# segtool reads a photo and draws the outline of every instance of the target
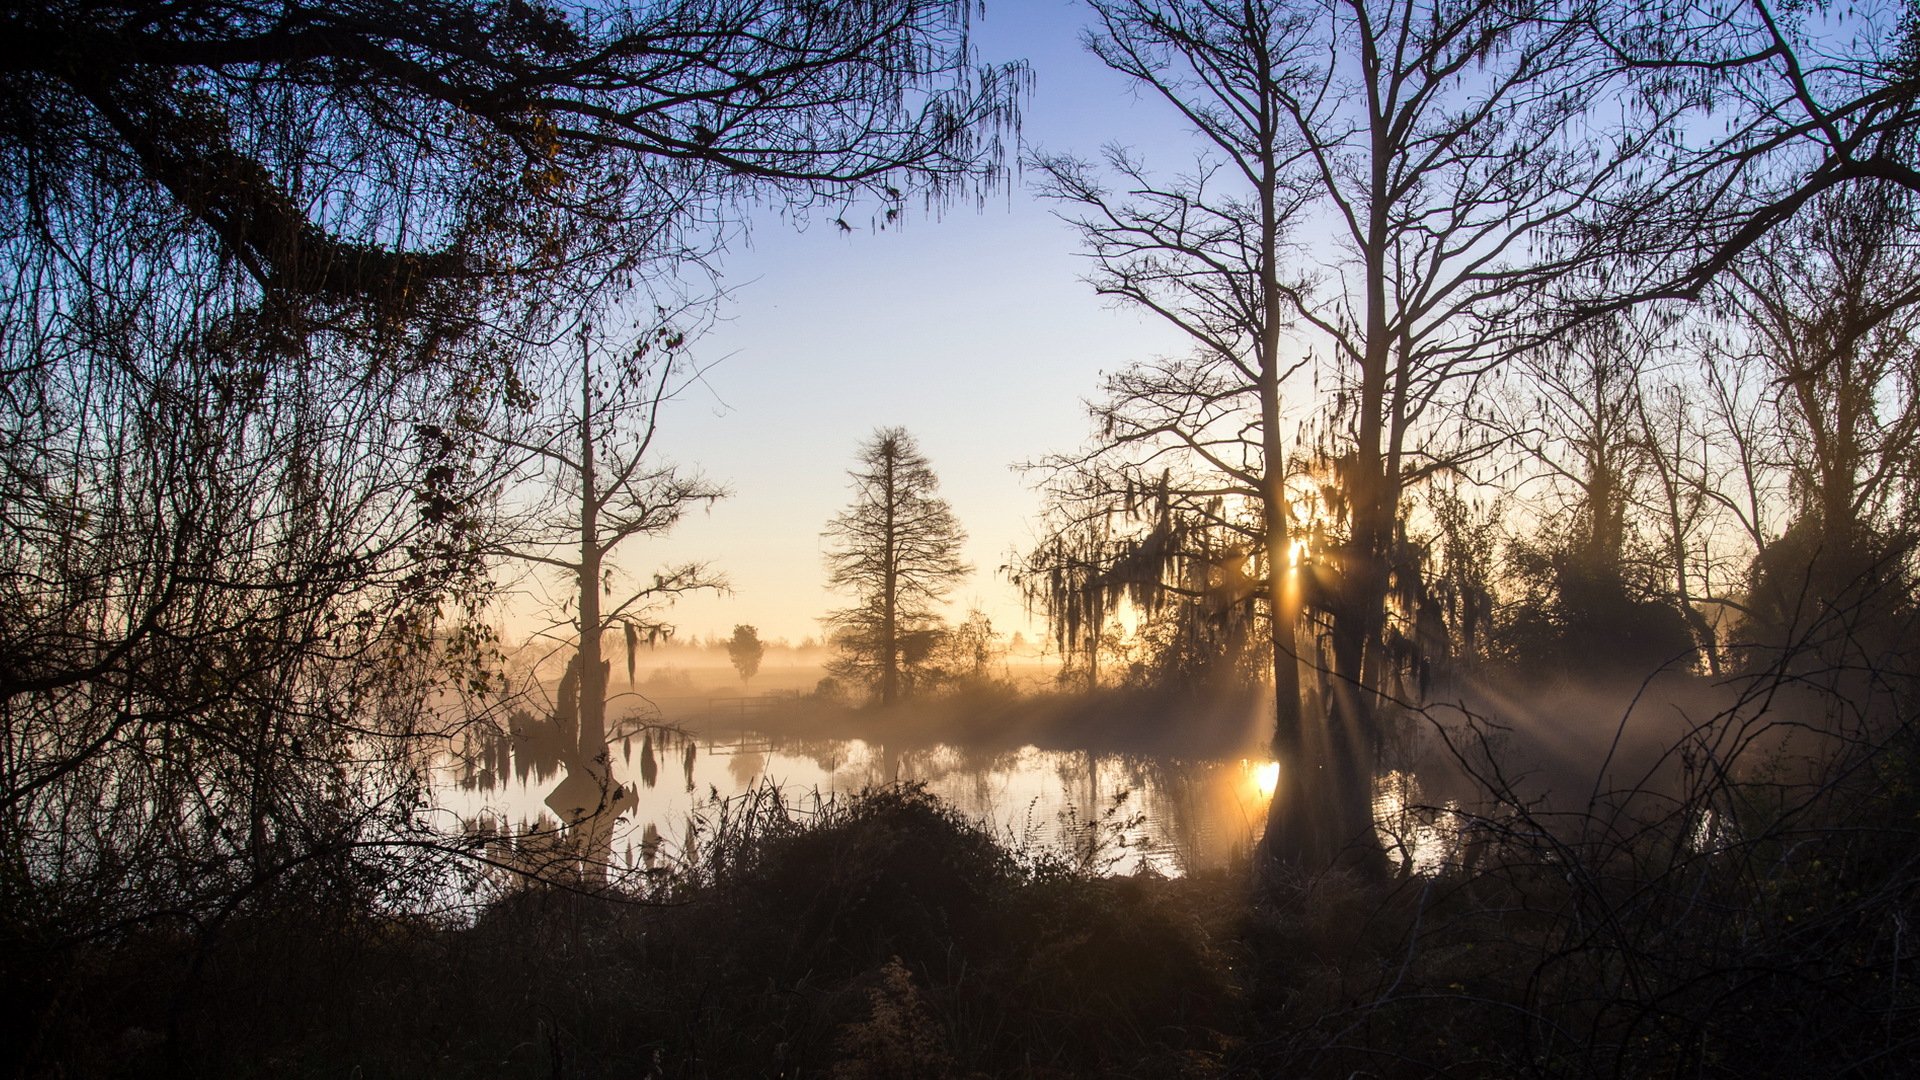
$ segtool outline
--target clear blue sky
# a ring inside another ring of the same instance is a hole
[[[755,624],[765,637],[803,638],[819,632],[817,618],[846,600],[825,591],[819,531],[849,500],[846,475],[858,444],[877,427],[901,424],[918,438],[970,539],[966,552],[977,573],[954,593],[956,613],[980,606],[1002,630],[1024,629],[1017,594],[997,572],[1011,549],[1028,543],[1039,500],[1012,464],[1078,445],[1088,433],[1083,401],[1095,393],[1101,371],[1184,348],[1172,334],[1143,315],[1110,307],[1081,280],[1086,268],[1071,231],[1019,182],[980,210],[964,204],[935,219],[920,214],[902,230],[869,231],[863,214],[848,235],[824,218],[802,233],[768,214],[718,264],[734,294],[719,325],[697,342],[697,356],[714,365],[707,390],[689,394],[666,419],[666,454],[730,486],[732,497],[658,541],[634,543],[621,562],[635,572],[686,559],[708,559],[733,582],[731,596],[682,599],[668,617],[685,633],[727,633],[735,623]],[[987,61],[1025,57],[1036,75],[1022,136],[1029,146],[1090,156],[1111,140],[1137,147],[1171,170],[1191,163],[1193,145],[1174,116],[1141,99],[1079,45],[1085,11],[1053,0],[1000,1],[975,23],[976,46]]]

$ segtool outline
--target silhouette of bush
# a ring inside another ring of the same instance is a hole
[[[970,946],[981,934],[994,898],[1010,886],[1015,868],[1011,858],[988,833],[915,784],[875,789],[842,803],[830,803],[803,827],[778,827],[743,840],[714,869],[701,896],[713,902],[714,932],[763,973],[787,981],[812,973],[851,976],[880,966],[893,956],[919,967],[943,961],[955,949]]]
[[[1495,630],[1496,650],[1521,670],[1643,675],[1664,666],[1690,667],[1696,646],[1683,614],[1665,599],[1635,585],[1617,565],[1596,565],[1568,546],[1548,538],[1537,544],[1516,541],[1509,549],[1510,568],[1525,597]]]

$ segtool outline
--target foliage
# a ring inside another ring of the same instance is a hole
[[[852,5],[684,0],[564,8],[518,3],[219,4],[172,0],[138,8],[75,0],[0,15],[0,162],[0,534],[0,949],[70,949],[140,929],[214,940],[231,921],[311,903],[426,906],[467,849],[430,828],[422,811],[432,755],[462,734],[450,717],[498,701],[495,643],[482,618],[503,487],[523,461],[527,415],[546,391],[535,366],[568,324],[648,276],[704,256],[747,202],[767,197],[793,211],[870,195],[894,221],[915,193],[934,206],[1002,180],[1000,134],[1017,120],[1025,69],[974,67],[964,3],[915,0]],[[587,658],[578,683],[604,683],[604,666]]]
[[[880,969],[880,984],[869,992],[871,1014],[867,1020],[848,1025],[841,1036],[841,1046],[846,1055],[829,1074],[835,1080],[904,1080],[920,1077],[939,1078],[951,1075],[953,1063],[940,1031],[931,1018],[910,974],[896,956]]]
[[[736,625],[727,644],[729,659],[745,684],[758,672],[766,646],[760,641],[756,628],[749,625]]]
[[[1045,614],[1063,660],[1063,676],[1083,671],[1086,688],[1098,688],[1102,667],[1109,659],[1122,661],[1120,679],[1143,688],[1190,687],[1225,677],[1259,678],[1263,659],[1257,646],[1267,626],[1259,604],[1268,597],[1254,569],[1261,559],[1253,544],[1260,530],[1247,513],[1234,513],[1223,496],[1193,497],[1169,474],[1145,483],[1126,470],[1077,470],[1056,478],[1048,493],[1051,504],[1046,534],[1009,572],[1029,604]],[[1114,618],[1124,604],[1138,622],[1135,642],[1121,643]]]

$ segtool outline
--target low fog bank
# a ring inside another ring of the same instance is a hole
[[[613,658],[608,697],[609,722],[617,729],[636,731],[648,725],[670,727],[700,736],[725,736],[742,731],[812,738],[858,738],[907,747],[949,744],[993,751],[1023,747],[1153,755],[1178,758],[1217,758],[1266,755],[1272,732],[1272,690],[1221,680],[1209,685],[1167,689],[1105,687],[1092,691],[1059,689],[1059,657],[1031,649],[1010,651],[996,660],[988,677],[966,678],[920,692],[889,708],[867,703],[831,678],[826,666],[834,653],[824,646],[769,644],[754,675],[743,679],[720,642],[679,644],[638,652],[630,671],[623,655]],[[554,697],[561,671],[535,654],[523,659],[534,704]]]
[[[1080,750],[1187,758],[1218,758],[1265,754],[1272,727],[1272,698],[1265,688],[1226,687],[1174,691],[1107,688],[1091,692],[1020,689],[998,684],[954,693],[913,699],[891,707],[858,707],[812,695],[731,699],[690,696],[657,699],[665,718],[693,732],[722,734],[743,728],[766,734],[865,739],[909,746],[957,744],[984,750],[1008,750],[1030,745],[1045,750]]]
[[[1842,742],[1862,734],[1832,716],[1835,694],[1753,675],[1719,678],[1669,668],[1649,675],[1559,672],[1545,678],[1496,669],[1457,677],[1423,706],[1383,710],[1379,773],[1418,777],[1425,802],[1470,807],[1505,801],[1544,816],[1656,811],[1683,798],[1706,769],[1723,779],[1805,780],[1830,764]],[[689,642],[639,653],[632,668],[614,658],[609,715],[632,731],[655,724],[703,737],[727,737],[743,732],[808,739],[862,739],[902,749],[947,744],[990,753],[1029,747],[1197,760],[1268,756],[1273,726],[1272,688],[1227,679],[1184,688],[1103,687],[1092,691],[1060,689],[1058,658],[1034,652],[1002,656],[991,676],[925,690],[892,707],[865,704],[835,685],[825,666],[833,653],[823,646],[771,644],[753,676],[743,679],[721,643]]]
[[[1428,803],[1474,808],[1498,802],[1528,810],[1537,822],[1647,821],[1699,800],[1704,789],[1732,783],[1795,787],[1820,784],[1885,742],[1892,720],[1877,723],[1825,689],[1754,675],[1718,678],[1667,669],[1644,677],[1564,675],[1549,679],[1485,678],[1466,681],[1425,708],[1409,710],[1388,726],[1382,771],[1400,769],[1418,776]]]
[[[1608,795],[1651,789],[1671,790],[1678,781],[1676,748],[1738,701],[1735,688],[1678,672],[1664,672],[1645,678],[1569,676],[1535,682],[1513,679],[1476,679],[1400,722],[1415,729],[1398,737],[1415,742],[1413,765],[1431,791],[1464,798],[1483,790],[1488,782],[1505,787],[1526,803],[1556,812],[1575,812]],[[1396,739],[1390,735],[1388,758],[1394,757]]]

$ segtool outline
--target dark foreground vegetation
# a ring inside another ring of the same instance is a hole
[[[481,907],[440,921],[293,898],[199,936],[147,927],[79,949],[20,947],[3,959],[9,1073],[48,1076],[583,1076],[738,1077],[1195,1076],[1891,1076],[1920,1066],[1920,995],[1910,975],[1920,812],[1911,733],[1904,733],[1815,790],[1777,775],[1757,784],[1707,783],[1689,797],[1550,821],[1496,801],[1459,817],[1444,871],[1369,883],[1340,872],[1255,883],[1246,866],[1189,878],[1100,877],[1087,861],[1010,849],[915,786],[876,790],[807,816],[785,809],[771,789],[729,805],[696,860],[629,891],[546,884],[502,887]],[[1708,803],[1737,809],[1737,821],[1701,815]]]

